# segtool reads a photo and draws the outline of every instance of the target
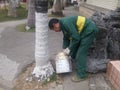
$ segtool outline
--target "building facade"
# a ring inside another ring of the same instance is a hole
[[[111,10],[114,10],[118,7],[120,7],[120,0],[79,0],[85,2],[87,4],[99,7]]]

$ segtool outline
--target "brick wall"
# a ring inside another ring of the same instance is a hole
[[[111,61],[108,63],[107,70],[107,76],[113,86],[116,90],[120,90],[120,61]]]
[[[118,5],[117,5],[120,9],[120,0],[118,0]]]

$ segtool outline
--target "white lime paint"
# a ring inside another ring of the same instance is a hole
[[[39,77],[40,80],[44,80],[46,79],[53,74],[54,71],[52,66],[49,60],[49,55],[48,40],[48,18],[47,13],[36,13],[38,12],[35,13],[36,19],[36,26],[35,24],[36,28],[36,37],[35,41],[36,39],[35,46],[35,57],[36,65],[32,73],[37,77]]]

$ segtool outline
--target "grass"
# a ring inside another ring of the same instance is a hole
[[[48,14],[48,17],[53,17],[60,18],[64,17],[64,15],[60,15]]]
[[[47,85],[48,83],[53,82],[57,80],[56,74],[54,72],[53,75],[50,76],[50,80],[45,80],[43,83],[43,85]]]
[[[26,24],[20,24],[16,26],[16,30],[21,32],[35,32],[35,28],[31,28],[27,31],[26,28],[25,30]]]
[[[16,8],[17,17],[11,17],[7,16],[8,12],[8,9],[0,9],[0,22],[8,21],[15,20],[25,19],[27,16],[27,11],[25,5],[26,4],[21,4],[21,6]]]

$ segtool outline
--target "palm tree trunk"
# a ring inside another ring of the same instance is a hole
[[[33,0],[28,0],[28,12],[27,23],[27,27],[31,27],[29,28],[34,27],[35,27],[35,1]]]
[[[62,10],[61,0],[54,0],[54,2],[52,10],[52,14],[57,15],[63,16],[61,15],[63,15]]]
[[[63,0],[63,3],[64,9],[67,5],[67,0]]]
[[[8,16],[16,17],[17,16],[16,13],[16,5],[14,0],[9,0],[9,5]]]
[[[26,10],[28,10],[28,8],[29,0],[26,0]],[[35,0],[34,1],[35,3]]]
[[[16,2],[16,7],[20,7],[20,4],[21,0],[15,0]]]
[[[66,8],[67,1],[65,0],[61,0],[62,9],[64,10],[65,6]]]
[[[35,11],[36,21],[36,25],[35,23],[36,29],[36,35],[35,50],[35,57],[36,65],[33,71],[33,73],[35,76],[36,77],[40,79],[41,80],[45,80],[50,77],[53,73],[54,71],[52,66],[49,60],[48,41],[48,18],[47,14],[48,6],[48,0],[35,0],[35,7],[36,13]]]
[[[63,0],[61,0],[61,8],[64,9],[64,6],[63,3],[64,5]]]

